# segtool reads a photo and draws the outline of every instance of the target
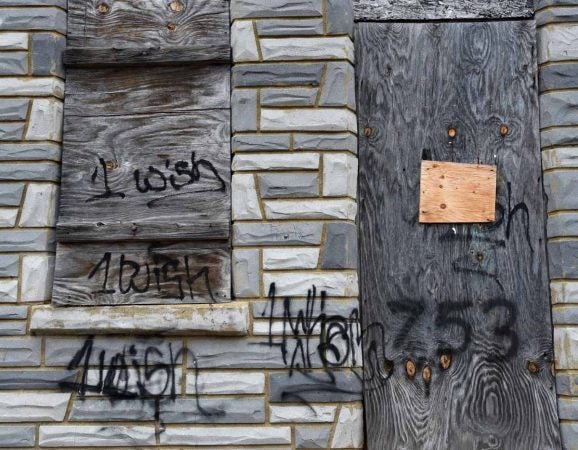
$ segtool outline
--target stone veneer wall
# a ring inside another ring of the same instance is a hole
[[[234,292],[237,299],[230,305],[119,306],[107,307],[61,308],[49,306],[52,279],[64,79],[61,60],[66,24],[66,0],[2,0],[0,8],[0,242],[0,448],[100,448],[188,447],[284,449],[303,448],[362,448],[363,438],[357,287],[356,184],[356,136],[351,5],[345,0],[232,1],[234,64],[233,72],[233,142]],[[271,287],[274,282],[277,298],[273,302]],[[319,337],[324,329],[330,337]]]
[[[563,442],[566,449],[578,449],[578,112],[578,1],[566,0],[537,0],[538,49],[540,69],[540,92],[541,138],[545,189],[548,197],[548,223],[547,228],[553,314],[558,402]]]

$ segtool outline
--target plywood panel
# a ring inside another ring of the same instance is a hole
[[[410,23],[359,23],[356,30],[360,176],[360,278],[363,312],[366,434],[369,449],[560,449],[554,378],[551,371],[553,352],[544,233],[545,215],[539,145],[535,42],[535,29],[533,21]],[[497,213],[495,223],[422,225],[418,222],[420,165],[423,159],[497,166]],[[453,138],[447,134],[450,128],[457,130]]]

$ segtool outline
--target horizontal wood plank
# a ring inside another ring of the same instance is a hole
[[[217,303],[230,301],[230,255],[228,243],[208,243],[183,242],[176,244],[164,244],[156,242],[133,242],[127,243],[71,244],[58,244],[55,275],[52,302],[58,305],[99,305],[144,304]]]
[[[225,0],[138,0],[68,0],[68,23],[67,42],[69,47],[114,47],[118,48],[169,47],[182,47],[200,45],[210,45],[229,44],[229,2]]]
[[[218,108],[230,108],[230,68],[225,65],[209,65],[192,70],[188,67],[166,67],[150,66],[137,70],[133,68],[119,68],[68,69],[67,73],[65,110],[67,116],[114,116],[131,114],[191,111]]]
[[[419,20],[466,19],[494,19],[517,18],[530,18],[534,14],[532,0],[445,0],[441,1],[435,0],[353,0],[354,6],[354,16],[356,21],[379,21],[394,20],[398,21]]]
[[[67,48],[64,53],[63,62],[68,67],[130,66],[131,67],[144,64],[190,66],[195,66],[218,63],[225,64],[231,62],[231,50],[229,44],[217,42],[213,44],[177,47],[167,47],[111,48],[107,47],[101,48],[88,47],[74,48]]]
[[[230,169],[229,110],[208,110],[185,113],[144,114],[96,117],[82,117],[65,115],[60,210],[57,230],[59,241],[91,241],[137,239],[225,239],[229,237],[230,215]]]

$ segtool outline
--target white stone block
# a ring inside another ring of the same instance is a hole
[[[557,327],[554,328],[554,345],[555,363],[557,369],[578,369],[578,326],[576,327],[565,327],[561,328]]]
[[[51,255],[28,255],[22,257],[22,277],[21,300],[27,302],[45,301],[51,298],[55,258]]]
[[[263,108],[261,111],[261,130],[266,131],[349,131],[353,133],[357,133],[357,119],[355,113],[347,109],[333,108],[317,108],[285,109]]]
[[[27,77],[23,78],[13,77],[3,77],[0,86],[0,96],[53,96],[59,98],[64,98],[64,83],[61,79],[54,77],[47,78],[41,77]]]
[[[63,105],[61,101],[53,99],[33,99],[32,106],[28,127],[25,138],[27,140],[39,140],[62,141],[62,135]]]
[[[355,221],[357,210],[357,204],[354,200],[348,199],[340,199],[336,200],[332,199],[318,200],[286,200],[272,200],[264,201],[265,214],[267,219],[275,219],[279,220],[286,219],[338,219]]]
[[[552,303],[554,304],[559,303],[571,303],[575,304],[578,303],[578,281],[553,281],[550,283]]]
[[[56,222],[58,191],[58,185],[47,183],[30,183],[27,189],[19,225],[22,227],[53,227]]]
[[[303,406],[270,406],[270,423],[286,423],[290,422],[301,423],[312,423],[333,422],[337,407],[332,405],[324,406],[309,405]]]
[[[52,426],[48,425],[44,426],[39,426],[39,443],[41,447],[50,447],[54,448],[69,447],[101,447],[110,448],[114,446],[128,446],[132,447],[154,445],[156,444],[155,431],[155,426],[135,426],[113,425],[64,425]]]
[[[16,302],[18,293],[18,279],[0,279],[0,302]]]
[[[209,446],[224,446],[229,445],[233,446],[240,445],[249,446],[287,444],[291,444],[291,427],[224,427],[174,427],[167,426],[160,438],[161,444],[166,445]]]
[[[347,196],[355,199],[357,195],[357,184],[358,162],[357,158],[349,153],[332,153],[323,155],[323,195],[328,196],[343,197]]]
[[[337,271],[335,272],[288,272],[284,273],[278,272],[269,272],[263,274],[263,281],[265,286],[270,286],[271,283],[276,283],[277,296],[294,296],[307,297],[307,290],[315,286],[318,292],[325,291],[329,296],[353,297],[358,295],[358,280],[356,272]]]
[[[364,443],[363,422],[363,410],[361,406],[357,406],[343,405],[339,414],[338,421],[336,425],[331,448],[362,448]]]
[[[255,180],[253,174],[234,174],[232,177],[232,185],[231,189],[232,195],[232,216],[233,220],[244,220],[261,219],[262,217],[255,185]]]
[[[339,59],[345,59],[354,62],[354,46],[352,40],[347,36],[340,36],[336,37],[316,37],[294,38],[277,38],[273,39],[265,38],[260,39],[260,44],[264,62],[265,61],[298,60]]]
[[[265,374],[261,372],[250,372],[239,371],[235,372],[201,372],[197,375],[193,372],[188,372],[186,380],[186,394],[260,394],[264,393],[265,385]]]
[[[98,307],[55,307],[44,305],[33,307],[30,329],[37,332],[54,332],[68,334],[86,333],[103,334],[141,333],[145,334],[158,333],[182,335],[244,335],[248,334],[249,309],[246,303],[237,302],[226,304],[163,305],[159,310],[159,305],[122,305]]]
[[[140,395],[142,387],[142,373],[134,367],[128,367],[126,371],[119,371],[114,372],[110,371],[107,373],[115,375],[112,381],[112,386],[122,386],[122,391],[132,394],[136,396]],[[149,377],[146,381],[146,391],[152,395],[167,395],[172,382],[169,378],[172,374],[164,370],[158,370],[149,372]],[[102,372],[98,369],[90,369],[86,371],[86,384],[90,386],[101,386],[102,390],[99,392],[93,389],[87,389],[84,395],[89,396],[109,395],[104,390],[106,389],[105,384],[101,383]],[[174,374],[175,394],[181,394],[181,388],[182,370],[175,367]]]
[[[28,34],[21,32],[11,32],[9,33],[0,33],[0,50],[28,50]]]
[[[280,336],[284,334],[287,335],[292,335],[291,324],[287,321],[286,323],[282,320],[276,320],[272,322],[268,320],[253,320],[253,335],[271,335]],[[307,332],[312,335],[320,335],[321,329],[321,324],[319,323],[314,324],[312,329],[308,329]]]
[[[18,392],[4,392],[0,394],[0,422],[21,422],[44,421],[63,421],[71,394],[67,393]]]
[[[242,20],[236,20],[231,27],[231,44],[233,51],[233,58],[235,62],[255,61],[259,61],[259,56],[254,29],[252,21]]]
[[[541,28],[538,35],[538,60],[539,64],[547,62],[578,59],[578,24],[574,23],[565,23],[563,24],[552,24]]]
[[[233,157],[232,167],[234,171],[271,170],[313,169],[319,168],[320,155],[316,153],[299,152],[290,154],[285,153],[243,154],[238,154]]]
[[[16,223],[16,219],[18,214],[18,208],[0,208],[0,228],[7,228],[14,227]]]
[[[263,268],[267,270],[294,269],[313,269],[317,267],[319,258],[319,248],[269,248],[263,250]]]

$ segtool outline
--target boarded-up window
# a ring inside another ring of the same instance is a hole
[[[69,5],[68,47],[65,56],[67,67],[60,210],[59,214],[57,262],[53,299],[56,304],[189,303],[227,301],[230,297],[230,194],[229,27],[228,4],[223,1],[97,0],[70,0]]]

